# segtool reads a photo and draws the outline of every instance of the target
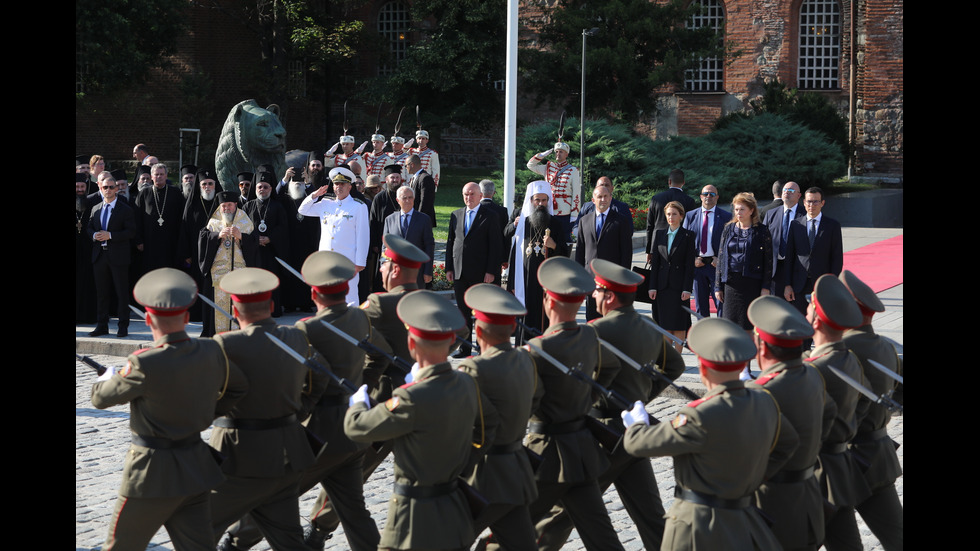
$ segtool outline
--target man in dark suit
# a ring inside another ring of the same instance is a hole
[[[415,197],[414,208],[430,217],[432,227],[436,226],[436,218],[434,205],[435,187],[435,182],[432,176],[423,170],[421,161],[418,155],[412,155],[407,160],[405,166],[407,171],[410,175],[409,187],[414,191]]]
[[[630,221],[621,214],[611,209],[611,194],[609,188],[598,185],[593,192],[592,199],[595,209],[580,218],[578,240],[574,259],[592,275],[591,262],[597,258],[610,261],[627,269],[631,267],[632,253],[632,234]],[[587,321],[602,317],[597,309],[594,297],[588,296],[586,307]]]
[[[716,187],[712,185],[705,185],[700,193],[702,206],[686,213],[683,227],[695,233],[697,252],[694,275],[694,292],[697,312],[705,318],[710,316],[709,298],[714,299],[718,316],[722,315],[722,303],[718,302],[713,292],[721,235],[725,224],[732,218],[731,214],[717,207],[719,197]]]
[[[390,214],[385,220],[383,233],[399,235],[426,253],[429,259],[418,272],[418,277],[417,281],[419,288],[431,287],[434,249],[434,241],[431,222],[427,215],[413,208],[415,196],[413,191],[410,187],[402,186],[397,190],[397,200],[401,208],[398,212]]]
[[[807,308],[806,295],[812,292],[815,281],[822,275],[828,273],[839,276],[843,265],[843,250],[841,226],[839,222],[822,214],[821,210],[825,203],[822,190],[816,186],[806,189],[804,202],[807,215],[792,222],[787,242],[786,267],[786,277],[783,281],[783,296],[805,315]]]
[[[783,205],[782,195],[782,187],[786,184],[786,180],[781,178],[776,180],[773,184],[772,188],[773,200],[766,206],[759,208],[759,215],[764,219],[766,214],[768,211]]]
[[[649,263],[654,231],[668,228],[665,214],[663,209],[670,201],[677,201],[683,206],[686,212],[693,210],[696,205],[694,199],[685,193],[682,188],[685,183],[685,177],[683,171],[679,169],[675,169],[670,172],[668,182],[669,188],[664,191],[653,196],[650,202],[648,213],[648,219],[646,231],[647,235],[646,247]]]
[[[629,228],[631,233],[634,231],[633,218],[629,205],[613,197],[611,201],[610,209],[626,217],[629,221]],[[596,204],[592,201],[588,201],[582,205],[579,216],[573,224],[573,229],[577,232],[580,226],[579,221],[587,214],[594,211]],[[614,186],[610,178],[606,176],[601,176],[596,183],[596,187],[606,187],[613,196],[615,193]]]
[[[458,209],[451,214],[446,249],[446,274],[449,281],[454,283],[454,291],[457,305],[467,322],[468,330],[472,330],[471,310],[466,304],[464,297],[466,290],[471,286],[481,283],[492,283],[495,272],[499,271],[502,256],[501,249],[501,229],[496,215],[488,209],[480,208],[481,192],[478,184],[469,181],[463,188],[462,193],[465,207]],[[471,350],[469,345],[463,345],[453,357],[465,357],[470,355]]]
[[[495,186],[492,180],[484,179],[479,184],[482,196],[480,203],[481,207],[485,207],[496,213],[498,217],[502,231],[501,236],[502,241],[501,256],[502,263],[506,263],[509,254],[510,244],[510,239],[504,236],[504,230],[510,221],[510,217],[507,208],[498,204],[493,201],[493,197],[495,193]],[[500,270],[496,270],[493,285],[500,285],[501,281],[500,274]]]
[[[782,208],[774,208],[766,213],[763,222],[768,228],[772,237],[774,262],[771,293],[778,297],[783,295],[781,286],[785,280],[786,262],[786,246],[789,226],[792,221],[805,215],[805,211],[799,203],[801,197],[799,185],[795,182],[787,182],[782,189]]]
[[[92,247],[91,258],[94,272],[97,300],[97,325],[90,335],[94,337],[108,334],[110,295],[114,286],[118,311],[118,337],[126,337],[128,333],[129,318],[128,299],[128,271],[131,258],[130,249],[130,240],[136,236],[136,224],[134,211],[123,201],[116,198],[116,180],[110,175],[100,178],[100,186],[103,196],[103,202],[93,207],[86,231],[89,238],[98,243]]]

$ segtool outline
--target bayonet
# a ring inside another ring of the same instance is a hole
[[[826,365],[832,372],[849,385],[857,390],[866,397],[876,404],[880,404],[892,411],[903,412],[903,406],[892,399],[886,394],[882,394],[880,397],[875,395],[874,392],[862,385],[854,379],[831,365]]]

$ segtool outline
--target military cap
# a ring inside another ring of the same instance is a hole
[[[213,168],[202,167],[197,170],[197,179],[198,183],[204,180],[213,180],[217,181],[217,177],[215,172]]]
[[[385,136],[380,134],[374,134],[370,137],[372,141],[382,141],[382,142],[386,141]]]
[[[87,182],[88,178],[86,174],[80,173],[75,173],[76,177],[76,183],[81,182]]]
[[[233,190],[224,190],[216,194],[219,203],[223,203],[232,202],[237,203],[240,197],[239,191],[231,189]]]
[[[135,177],[137,180],[139,176],[145,173],[146,174],[151,174],[151,167],[148,165],[139,165],[136,171]]]
[[[401,174],[402,170],[402,166],[397,164],[390,164],[385,166],[383,170],[384,172],[384,176],[386,177],[391,174]]]
[[[408,327],[409,333],[425,340],[451,340],[455,338],[455,331],[465,326],[465,321],[458,308],[445,298],[431,291],[425,290],[418,290],[404,295],[397,305],[397,315]]]
[[[133,295],[137,302],[145,307],[146,311],[157,316],[175,316],[184,313],[196,300],[198,291],[197,286],[193,278],[181,270],[170,268],[160,268],[147,273],[140,278],[134,286]]]
[[[124,181],[128,181],[127,178],[126,171],[123,169],[117,169],[110,172],[113,178],[118,181],[120,180]]]
[[[252,172],[245,171],[237,173],[237,177],[239,182],[246,181],[252,182],[254,178],[254,174]]]
[[[688,333],[688,344],[690,348],[698,357],[701,365],[712,370],[725,372],[740,371],[744,366],[746,362],[754,357],[757,350],[751,338],[743,329],[729,319],[713,317],[700,320],[694,323]]]
[[[232,301],[243,303],[258,302],[271,299],[272,291],[279,286],[279,279],[271,272],[262,268],[247,267],[231,271],[220,280],[219,286],[222,290],[231,295]]]
[[[815,283],[812,295],[812,303],[819,319],[835,330],[841,331],[861,325],[863,317],[857,304],[845,285],[836,277],[831,274],[823,274]]]
[[[538,280],[549,296],[560,302],[573,303],[581,301],[594,290],[595,284],[594,280],[582,266],[568,257],[557,256],[548,259],[541,264],[537,273]]]
[[[426,262],[430,260],[429,256],[419,248],[407,240],[396,234],[385,234],[383,237],[383,242],[385,246],[383,256],[398,264],[407,268],[419,268]]]
[[[77,155],[76,158],[76,166],[83,165],[88,165],[90,160],[90,156],[84,155]]]
[[[303,264],[301,272],[305,281],[319,293],[323,295],[329,295],[341,293],[346,293],[349,289],[348,281],[356,275],[356,269],[354,264],[342,254],[331,251],[318,251],[309,255]]]
[[[192,164],[186,164],[180,167],[180,176],[182,177],[187,174],[196,174],[198,172],[198,168]]]
[[[565,151],[567,154],[570,150],[570,146],[566,143],[562,142],[557,142],[554,146],[554,150],[556,151],[560,149]]]
[[[391,137],[391,143],[397,143],[404,144],[405,142],[405,138],[400,136],[395,135]]]
[[[839,277],[857,302],[860,309],[864,315],[872,315],[875,313],[886,311],[884,305],[871,288],[854,274],[848,270],[844,270]]]
[[[348,168],[342,166],[331,169],[329,173],[329,177],[331,181],[336,182],[351,183],[355,180],[355,176],[352,171]]]
[[[417,130],[415,135],[416,139],[422,137],[429,139],[429,133],[425,130],[420,130],[422,129],[418,130]]]
[[[340,144],[347,143],[353,143],[355,142],[355,138],[353,136],[344,134],[339,139]]]
[[[600,259],[593,259],[590,265],[594,274],[595,282],[597,286],[618,293],[635,293],[639,284],[643,282],[645,277],[608,260]]]
[[[258,173],[257,174],[256,183],[263,182],[272,184],[277,182],[275,175],[271,172],[263,171]]]
[[[481,283],[471,287],[466,291],[464,298],[466,305],[471,308],[476,319],[492,324],[501,325],[509,325],[514,323],[516,317],[525,315],[528,311],[515,296],[501,287],[496,285]]]
[[[801,313],[789,302],[771,295],[757,297],[749,306],[747,312],[750,322],[755,326],[755,330],[762,340],[775,346],[786,347],[800,346],[806,338],[812,337],[814,331],[811,325]]]

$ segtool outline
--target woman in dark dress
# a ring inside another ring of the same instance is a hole
[[[655,231],[652,247],[649,295],[658,311],[659,324],[683,341],[691,324],[691,315],[681,307],[689,305],[694,274],[694,261],[696,254],[695,233],[681,227],[685,213],[683,206],[678,201],[670,201],[664,209],[669,229]],[[676,351],[681,352],[681,346],[675,344]]]

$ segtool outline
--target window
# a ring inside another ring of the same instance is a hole
[[[800,8],[799,37],[798,88],[812,90],[839,89],[839,61],[841,50],[840,42],[841,34],[841,19],[840,8],[836,0],[804,0]]]
[[[378,73],[383,76],[393,74],[399,65],[406,57],[408,45],[408,31],[410,27],[410,15],[408,6],[400,1],[393,1],[382,6],[378,15],[378,32],[389,41],[389,56],[388,63],[380,64],[378,68]]]
[[[686,89],[694,92],[719,91],[723,90],[724,64],[723,59],[718,57],[701,58],[699,69],[686,71],[685,85]],[[711,28],[721,37],[725,16],[721,0],[694,0],[693,4],[701,7],[700,12],[692,16],[688,23],[689,28],[702,28],[707,27]]]
[[[306,96],[306,78],[305,65],[303,59],[296,59],[288,61],[288,93],[293,97],[301,98]]]

